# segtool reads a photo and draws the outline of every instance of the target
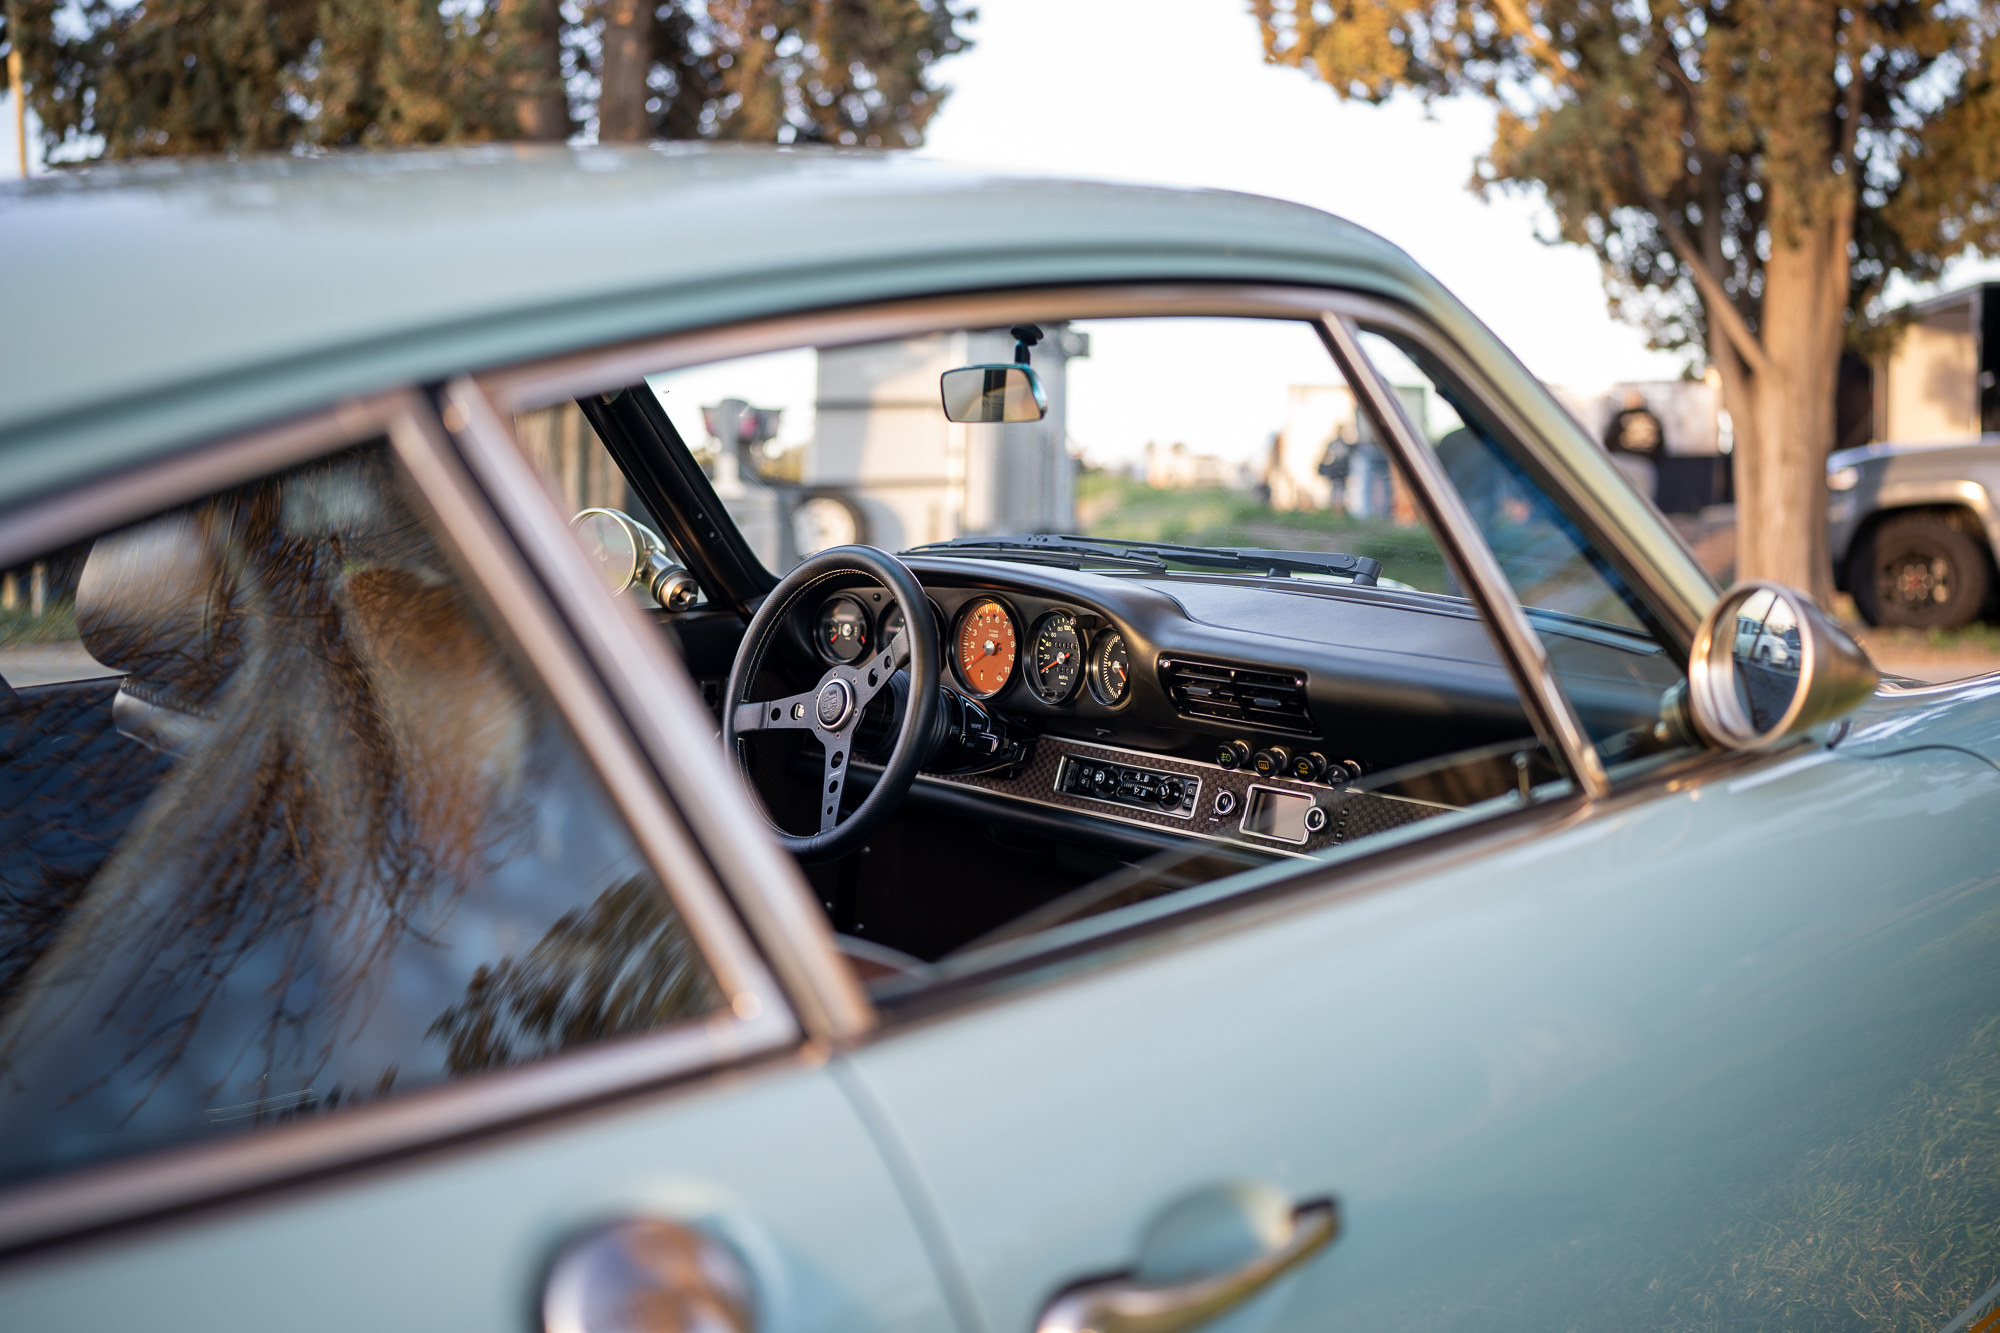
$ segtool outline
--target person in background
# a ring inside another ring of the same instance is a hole
[[[1642,394],[1635,389],[1625,393],[1623,409],[1614,416],[1607,427],[1603,443],[1614,463],[1640,493],[1650,500],[1657,500],[1658,461],[1664,450],[1664,434],[1659,418],[1647,407]]]

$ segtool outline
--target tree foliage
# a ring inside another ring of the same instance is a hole
[[[1841,345],[1865,328],[1864,311],[1892,272],[1930,278],[1963,249],[2000,250],[2000,2],[1987,0],[1251,0],[1270,61],[1307,70],[1343,97],[1379,102],[1404,89],[1429,98],[1469,92],[1496,105],[1495,141],[1474,170],[1477,189],[1539,188],[1553,210],[1560,239],[1590,245],[1602,263],[1615,312],[1644,323],[1658,347],[1703,347],[1719,372],[1738,435],[1739,569],[1827,592],[1822,461],[1833,436],[1832,398]]]
[[[968,45],[960,29],[972,12],[951,0],[420,0],[35,0],[14,0],[32,103],[51,153],[116,158],[529,138],[563,139],[599,118],[623,115],[613,139],[696,138],[914,146],[943,96],[934,63]],[[637,29],[637,45],[613,41]]]
[[[1838,0],[1672,0],[1668,3],[1590,0],[1351,0],[1341,5],[1255,0],[1269,60],[1309,70],[1343,97],[1381,102],[1402,88],[1430,97],[1473,92],[1498,106],[1494,144],[1475,169],[1478,189],[1540,188],[1552,207],[1562,240],[1589,245],[1604,264],[1616,310],[1644,321],[1660,347],[1705,346],[1709,332],[1692,261],[1699,255],[1749,330],[1757,330],[1771,227],[1791,235],[1847,195],[1856,202],[1849,309],[1858,315],[1891,272],[1933,278],[1947,259],[1967,248],[2000,250],[2000,5],[1911,0],[1849,6]]]

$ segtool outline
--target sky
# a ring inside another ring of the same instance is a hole
[[[1538,199],[1515,195],[1486,200],[1464,188],[1475,159],[1490,140],[1492,113],[1477,101],[1454,99],[1427,108],[1410,98],[1379,107],[1344,102],[1297,70],[1266,66],[1246,0],[981,0],[972,49],[939,65],[951,94],[929,126],[926,156],[1021,170],[1223,188],[1294,200],[1342,215],[1389,238],[1436,275],[1547,381],[1588,389],[1626,380],[1679,377],[1686,357],[1647,350],[1640,331],[1609,318],[1596,259],[1580,247],[1543,245],[1551,220]],[[13,107],[0,114],[0,178],[17,175]],[[1943,286],[2000,275],[2000,262],[1958,265]]]

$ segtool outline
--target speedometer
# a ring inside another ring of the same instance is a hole
[[[1033,651],[1026,677],[1030,690],[1047,704],[1061,704],[1072,695],[1082,674],[1082,642],[1074,616],[1065,611],[1054,611],[1042,617],[1035,625],[1031,636]]]
[[[1017,653],[1017,634],[1010,614],[1005,606],[995,599],[987,598],[972,602],[962,614],[955,640],[955,659],[961,681],[974,697],[984,699],[999,693],[1011,677]]]

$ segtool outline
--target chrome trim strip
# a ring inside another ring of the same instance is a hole
[[[747,1020],[723,1013],[703,1022],[546,1058],[523,1068],[494,1073],[233,1141],[202,1144],[58,1175],[0,1193],[0,1258],[226,1200],[277,1185],[321,1177],[392,1156],[557,1113],[564,1109],[659,1085],[715,1064],[785,1049],[798,1041],[798,1028],[781,1010]]]
[[[1529,425],[1511,400],[1447,338],[1421,318],[1401,306],[1358,294],[1344,294],[1329,303],[1354,320],[1387,326],[1419,342],[1436,355],[1542,469],[1563,484],[1563,492],[1579,505],[1586,534],[1606,548],[1624,576],[1650,595],[1649,600],[1678,639],[1677,645],[1684,654],[1691,647],[1698,624],[1720,594],[1676,532],[1664,522],[1637,533],[1620,521],[1588,477],[1582,476],[1563,452],[1550,447],[1541,432]],[[1661,578],[1664,563],[1670,560],[1682,565],[1692,586],[1682,587]],[[1623,479],[1613,474],[1607,457],[1602,484],[1626,487]]]
[[[708,868],[711,864],[783,981],[803,1027],[815,1036],[839,1042],[855,1039],[874,1026],[874,1008],[838,951],[823,909],[795,864],[771,839],[744,783],[731,772],[711,730],[698,691],[662,636],[644,621],[634,604],[611,598],[504,421],[472,379],[461,377],[446,387],[445,425],[452,430],[473,473],[509,527],[612,694],[629,730],[678,807],[708,860],[696,878],[701,901],[689,904],[690,923],[727,942],[731,955],[747,954],[746,975],[767,976],[728,913]],[[632,784],[653,791],[654,778],[634,755]],[[690,843],[683,852],[691,860],[700,855]]]
[[[668,805],[591,670],[466,471],[465,465],[428,414],[412,412],[391,426],[391,441],[462,558],[470,582],[487,594],[505,626],[551,692],[583,748],[599,770],[608,791],[709,962],[719,986],[740,1015],[786,1010],[784,998],[729,911],[707,863],[677,812]]]
[[[1551,667],[1544,648],[1499,565],[1433,451],[1419,439],[1391,391],[1359,345],[1351,316],[1329,315],[1319,321],[1335,359],[1391,445],[1456,573],[1482,612],[1485,625],[1513,674],[1531,722],[1546,745],[1563,756],[1583,793],[1594,801],[1610,794],[1610,783],[1598,756]]]

